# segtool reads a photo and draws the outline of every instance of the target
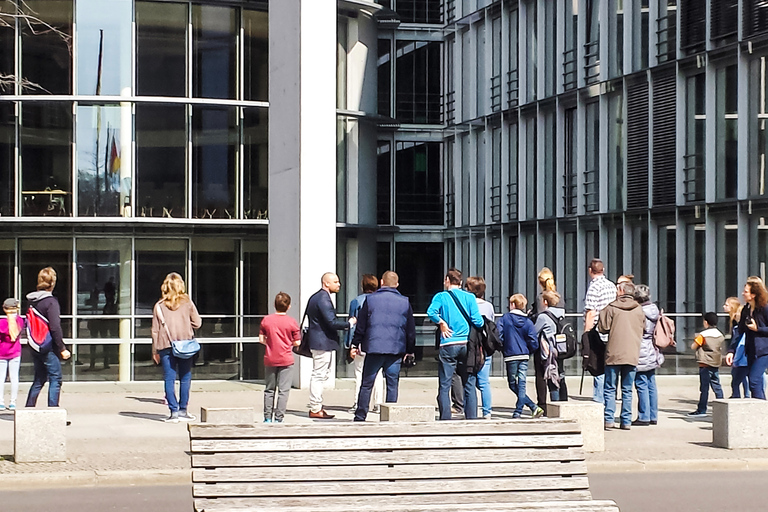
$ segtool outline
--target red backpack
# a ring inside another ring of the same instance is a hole
[[[46,353],[51,350],[53,342],[50,332],[48,319],[41,314],[34,307],[30,305],[27,312],[26,319],[27,334],[29,346],[34,350],[41,353]]]

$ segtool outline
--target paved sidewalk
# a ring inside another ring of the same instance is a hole
[[[162,382],[137,382],[133,383],[64,383],[61,405],[67,409],[72,425],[67,428],[68,462],[15,464],[12,460],[13,446],[13,413],[0,413],[0,489],[86,485],[175,484],[190,482],[186,423],[167,424],[162,421],[169,413],[163,404]],[[694,409],[698,396],[698,376],[658,376],[660,396],[659,426],[635,427],[630,431],[614,430],[606,433],[606,452],[587,455],[590,472],[768,469],[768,450],[727,450],[712,447],[711,417],[691,419],[684,415]],[[231,407],[254,406],[260,419],[264,385],[229,381],[193,381],[190,411],[198,415],[201,406]],[[401,380],[400,403],[435,404],[437,381],[433,378],[406,378]],[[326,408],[338,416],[334,421],[351,421],[353,415],[347,412],[353,400],[354,381],[340,378],[335,389],[325,391]],[[515,400],[502,378],[493,378],[494,419],[510,419]],[[308,390],[294,390],[290,394],[287,422],[314,422],[307,417]],[[569,379],[569,391],[578,392],[578,378]],[[591,380],[587,377],[584,384],[585,394],[591,394]],[[20,401],[26,396],[27,386],[22,386]],[[377,421],[379,416],[371,414],[368,420]],[[39,403],[45,403],[44,393]]]

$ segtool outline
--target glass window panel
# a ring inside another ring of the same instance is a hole
[[[217,337],[236,336],[236,324],[234,316],[236,312],[237,279],[239,264],[239,256],[236,252],[236,245],[234,240],[230,239],[194,238],[192,242],[192,268],[191,295],[201,315],[221,315],[214,318],[208,318],[204,319],[202,328],[197,332],[199,337]]]
[[[144,217],[186,217],[186,208],[187,114],[186,107],[182,105],[137,104],[135,108],[136,143],[137,203],[135,215]]]
[[[400,278],[399,291],[405,296],[409,298],[415,312],[422,312],[426,310],[434,294],[442,290],[442,282],[444,277],[443,254],[443,243],[397,243],[395,269]]]
[[[131,95],[131,78],[133,1],[129,0],[77,0],[76,5],[77,43],[77,93],[83,95]]]
[[[119,363],[119,344],[81,344],[76,344],[76,381],[118,381]],[[108,321],[80,320],[80,326],[90,325],[90,328],[83,327],[78,330],[78,338],[107,338],[111,336],[90,336],[90,334],[109,334],[110,331],[93,326],[98,322],[106,322]]]
[[[612,23],[610,26],[612,34],[610,38],[609,51],[610,59],[609,72],[611,77],[621,76],[623,72],[624,34],[624,0],[610,0],[609,5],[609,10],[611,11]]]
[[[578,302],[577,297],[578,277],[578,273],[581,263],[578,258],[578,254],[576,236],[576,232],[565,232],[563,235],[563,242],[564,258],[563,263],[564,273],[559,277],[560,285],[562,289],[564,303],[568,307],[570,311],[576,311]]]
[[[686,289],[685,312],[698,313],[704,310],[704,294],[706,274],[705,269],[706,251],[709,249],[705,243],[706,232],[706,228],[704,224],[688,224],[686,228]]]
[[[267,241],[243,241],[244,270],[245,274],[243,284],[243,315],[264,315],[269,313],[271,306],[270,299],[267,295],[267,276],[268,266]],[[258,336],[258,330],[250,333],[245,332],[244,336]]]
[[[489,49],[486,41],[486,33],[485,26],[484,21],[475,25],[475,33],[476,41],[474,41],[476,67],[474,71],[477,77],[476,88],[476,110],[477,116],[485,115],[488,111],[488,101],[491,90],[491,85],[487,74],[485,62],[486,52]]]
[[[244,167],[243,171],[244,189],[244,218],[267,218],[268,196],[268,109],[264,108],[244,108],[243,134]]]
[[[377,154],[377,220],[378,224],[387,225],[391,224],[391,197],[392,149],[390,141],[378,141]]]
[[[135,7],[136,11],[137,51],[136,60],[137,94],[151,96],[186,96],[188,7],[184,4],[137,1]]]
[[[527,120],[525,135],[526,142],[526,164],[525,175],[526,219],[536,219],[537,215],[537,123],[537,119],[533,117]]]
[[[30,102],[22,104],[20,135],[22,198],[23,215],[52,216],[71,216],[73,116],[71,103]]]
[[[236,208],[236,147],[239,143],[237,111],[234,107],[216,107],[194,106],[192,117],[193,132],[192,137],[192,210],[195,218],[233,218],[237,216]]]
[[[16,13],[14,3],[8,2],[2,2],[0,5],[0,15],[4,21],[8,19],[8,23],[0,23],[0,75],[7,77],[15,77],[15,34],[14,21],[7,16]],[[15,92],[13,81],[0,80],[0,93],[11,94]]]
[[[476,152],[475,159],[475,196],[474,207],[476,214],[476,224],[485,224],[486,197],[488,193],[486,182],[485,155],[485,130],[478,130],[472,135],[476,138],[475,151]]]
[[[236,66],[238,26],[235,8],[201,5],[192,5],[193,42],[193,95],[196,97],[236,99],[237,70]]]
[[[244,73],[245,100],[262,101],[268,100],[268,22],[268,13],[264,11],[258,11],[243,9],[244,44]]]
[[[15,177],[15,156],[16,132],[15,103],[9,102],[0,102],[0,216],[13,216],[15,213],[16,182]]]
[[[717,291],[716,292],[716,299],[722,301],[731,296],[740,297],[741,285],[737,271],[738,252],[739,248],[738,239],[738,224],[736,219],[731,219],[726,221],[717,221],[716,226],[715,238],[716,240],[716,268],[720,270],[715,274]]]
[[[134,345],[132,376],[133,380],[139,381],[156,380],[162,379],[162,370],[157,367],[152,359],[152,352],[151,343],[139,344]],[[166,416],[158,414],[157,417],[158,421]]]
[[[635,226],[632,230],[632,245],[631,249],[632,253],[632,272],[635,276],[634,283],[648,283],[649,254],[648,243],[648,228],[645,226]]]
[[[441,113],[441,43],[432,42],[397,41],[396,94],[396,118],[400,121],[406,123],[420,123],[433,124],[440,123]]]
[[[15,241],[11,239],[6,240],[0,239],[0,297],[16,297],[17,295],[15,288],[15,278],[16,274],[15,265]]]
[[[337,137],[336,150],[337,154],[336,159],[336,189],[337,193],[336,206],[336,216],[337,222],[344,223],[347,221],[347,197],[349,192],[348,187],[348,150],[349,134],[352,129],[353,121],[347,119],[339,116],[336,124],[337,128],[336,133]]]
[[[131,240],[112,238],[108,239],[77,239],[77,311],[78,315],[127,315],[131,313],[131,292],[130,288],[131,256]],[[115,326],[113,335],[117,337]]]
[[[658,230],[658,254],[657,258],[658,280],[658,292],[656,297],[659,302],[659,306],[667,311],[676,311],[676,260],[677,256],[676,241],[676,233],[675,226],[661,226]]]
[[[538,61],[538,51],[537,0],[529,0],[526,5],[527,21],[527,44],[526,59],[527,81],[526,87],[527,91],[527,101],[533,101],[537,99]]]
[[[557,203],[557,180],[555,176],[555,170],[557,167],[556,157],[557,149],[557,129],[555,115],[554,111],[544,112],[544,130],[545,134],[544,141],[544,174],[542,182],[544,189],[543,193],[544,199],[544,216],[550,218],[555,216]],[[554,265],[553,260],[547,264]]]
[[[396,219],[396,224],[439,225],[443,223],[443,205],[441,189],[440,155],[441,143],[397,142],[396,147],[396,185],[395,189]]]
[[[519,27],[519,13],[518,9],[513,9],[509,14],[509,46],[508,50],[509,58],[509,69],[507,78],[509,91],[508,96],[508,106],[514,106],[518,104],[519,94],[519,74],[518,63],[519,57],[518,55],[519,49],[518,45],[519,41],[518,33]]]
[[[749,168],[748,196],[764,196],[766,192],[766,169],[768,154],[768,87],[766,57],[762,57],[751,62],[749,88],[750,107],[749,112],[750,116],[749,143]]]
[[[717,70],[717,136],[716,140],[717,148],[717,178],[716,195],[717,199],[735,198],[738,179],[738,111],[737,107],[738,93],[738,78],[736,65],[732,65]]]
[[[626,187],[624,163],[624,108],[623,95],[619,92],[609,97],[608,102],[609,117],[608,132],[609,139],[608,178],[608,206],[610,210],[622,210],[624,206],[624,198],[626,191]]]
[[[30,86],[25,88],[24,92],[30,94],[55,94],[70,95],[72,91],[72,38],[73,2],[57,0],[25,0],[26,7],[25,13],[32,17],[30,24],[22,23],[21,38],[22,47],[21,54],[21,74],[24,79],[30,82]],[[49,26],[55,29],[50,31]]]
[[[160,288],[167,274],[175,272],[181,275],[186,281],[187,271],[187,242],[183,240],[164,239],[160,245],[157,240],[145,239],[135,239],[136,275],[141,277],[136,280],[135,315],[152,315],[153,306],[159,299],[161,295]],[[141,327],[136,326],[136,337],[140,336]]]
[[[53,294],[59,301],[62,315],[72,315],[72,239],[64,239],[46,238],[44,239],[20,239],[20,252],[19,256],[20,266],[21,290],[23,295],[36,290],[38,272],[42,269],[50,266],[57,272],[57,281]],[[64,330],[64,337],[71,337],[71,321],[61,323]],[[26,310],[26,300],[22,308]]]
[[[518,124],[509,124],[509,162],[507,190],[507,212],[508,220],[517,220],[518,216],[518,167],[519,163],[518,156]]]
[[[686,114],[687,118],[686,149],[684,173],[684,192],[686,201],[700,201],[704,199],[705,176],[704,167],[705,133],[706,118],[705,103],[706,96],[705,75],[702,73],[686,78]]]
[[[384,116],[391,116],[391,57],[391,40],[387,39],[378,39],[378,78],[377,82],[378,98],[378,113]]]
[[[240,372],[240,352],[237,344],[233,343],[217,343],[209,344],[203,343],[196,363],[192,369],[192,375],[193,379],[198,379],[235,380],[239,378]]]
[[[599,103],[595,101],[586,105],[586,169],[584,179],[584,194],[585,208],[588,213],[599,210],[599,168],[600,146],[599,107]]]
[[[556,50],[556,39],[558,27],[557,12],[557,2],[543,2],[545,18],[547,21],[545,25],[544,58],[546,63],[545,74],[545,97],[553,96],[556,92],[556,87],[558,71],[558,59],[555,58]]]
[[[131,183],[128,165],[121,165],[121,157],[124,147],[130,149],[130,142],[122,140],[124,136],[130,137],[130,134],[121,134],[122,116],[131,117],[130,109],[117,106],[77,106],[77,158],[78,180],[78,215],[83,216],[118,216],[122,215],[121,198],[129,198]]]

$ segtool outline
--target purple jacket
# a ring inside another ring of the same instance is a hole
[[[21,356],[21,345],[19,341],[22,332],[25,326],[25,321],[20,316],[16,316],[16,321],[19,328],[19,335],[15,340],[11,339],[9,332],[8,320],[7,317],[0,318],[0,360],[9,360]]]

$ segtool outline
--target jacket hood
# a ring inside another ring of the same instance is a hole
[[[629,295],[621,295],[611,304],[615,307],[627,311],[632,310],[636,308],[641,307],[639,303],[635,300],[633,296]]]
[[[53,296],[50,291],[42,291],[37,291],[28,293],[26,297],[29,301],[34,302],[41,300],[44,298]]]
[[[642,307],[646,317],[646,319],[652,322],[656,322],[660,315],[659,309],[656,304],[651,302],[647,302],[642,305]]]
[[[561,319],[565,316],[565,312],[564,308],[552,306],[548,308],[548,311],[553,314],[553,315],[559,319]]]
[[[512,323],[516,327],[521,327],[525,322],[528,318],[526,314],[520,310],[514,309],[510,313],[509,317]]]

